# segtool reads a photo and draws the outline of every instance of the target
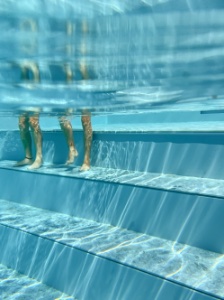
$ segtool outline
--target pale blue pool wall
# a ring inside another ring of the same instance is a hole
[[[138,128],[141,128],[141,123],[143,127],[147,126],[150,131],[150,124],[161,124],[161,130],[163,130],[162,124],[182,123],[189,124],[189,131],[190,129],[190,124],[195,123],[198,129],[203,129],[204,123],[208,129],[209,127],[209,123],[218,124],[220,129],[220,124],[224,122],[224,112],[219,111],[203,113],[199,111],[178,111],[170,112],[166,111],[158,112],[148,111],[150,112],[127,113],[119,113],[108,115],[92,115],[92,121],[93,129],[100,130],[106,130],[108,126],[111,129],[115,125],[115,131],[121,124],[121,128],[124,130],[127,124],[127,130],[135,130],[135,125],[138,125]],[[40,123],[42,130],[56,130],[60,129],[57,117],[53,116],[40,116]],[[18,117],[6,117],[2,116],[0,119],[0,130],[8,131],[13,130],[18,130]],[[74,117],[70,118],[74,129],[80,129],[82,128],[80,119],[79,115]],[[214,131],[215,126],[213,126]]]

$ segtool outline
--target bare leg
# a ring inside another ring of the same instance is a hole
[[[80,171],[86,171],[90,169],[90,156],[92,141],[92,133],[91,116],[89,112],[87,111],[83,111],[81,119],[84,132],[84,158],[83,163],[80,169]],[[81,74],[82,74],[82,78],[86,80],[90,78],[89,77],[87,66],[85,62],[86,61],[81,61],[79,66]],[[86,32],[88,27],[87,26],[86,28],[87,24],[83,24],[85,25],[85,29],[84,32]]]
[[[84,132],[84,160],[82,165],[80,169],[80,171],[86,171],[90,169],[90,156],[92,140],[92,133],[91,116],[88,114],[85,115],[83,114],[81,119]]]
[[[60,126],[64,134],[65,138],[68,148],[68,157],[66,163],[66,165],[72,164],[77,156],[78,156],[78,152],[75,146],[75,145],[72,126],[70,121],[64,116],[63,116],[59,118],[59,120]],[[64,70],[66,75],[66,82],[71,84],[73,75],[71,67],[69,64],[65,64],[64,66]]]
[[[59,120],[60,125],[63,132],[65,136],[66,142],[68,146],[69,151],[68,154],[68,158],[66,162],[67,165],[73,163],[75,159],[78,155],[77,149],[76,149],[74,140],[72,126],[69,120],[64,117],[61,117]]]
[[[24,149],[25,153],[25,157],[22,161],[18,161],[15,165],[17,167],[31,164],[33,163],[32,154],[32,149],[31,145],[32,145],[31,139],[31,135],[29,130],[29,126],[28,117],[29,116],[23,115],[19,117],[19,123],[20,135],[21,139]]]
[[[36,115],[36,116],[29,117],[29,123],[33,133],[36,150],[36,155],[35,159],[33,163],[29,168],[30,169],[36,169],[42,166],[42,133],[39,124],[39,116]]]

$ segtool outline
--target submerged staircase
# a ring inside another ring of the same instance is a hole
[[[66,148],[62,133],[58,131],[44,131],[44,166],[36,171],[29,171],[25,168],[13,168],[14,162],[23,156],[22,148],[18,131],[0,132],[1,155],[0,170],[1,185],[0,192],[0,268],[0,292],[5,283],[2,272],[19,272],[18,278],[25,277],[24,282],[35,281],[34,285],[44,285],[45,299],[127,300],[169,300],[178,299],[185,300],[224,299],[224,189],[223,185],[224,175],[222,164],[224,153],[224,131],[199,131],[185,130],[181,131],[179,126],[178,130],[129,130],[94,130],[92,153],[92,169],[87,172],[78,172],[82,159],[82,131],[75,131],[75,140],[80,154],[75,166],[65,166]],[[13,299],[16,289],[12,289],[1,299]],[[33,299],[39,299],[33,291]]]

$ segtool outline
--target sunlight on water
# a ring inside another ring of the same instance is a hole
[[[58,114],[70,109],[72,114],[79,114],[84,107],[95,113],[122,112],[149,110],[207,110],[214,109],[219,110],[224,108],[223,78],[223,33],[224,23],[221,1],[215,1],[211,11],[209,3],[203,7],[190,1],[181,1],[179,13],[173,3],[167,0],[123,1],[75,1],[38,1],[18,1],[20,2],[8,1],[0,6],[0,27],[2,34],[0,38],[0,107],[1,113],[16,114],[22,111],[39,111],[46,114]],[[31,62],[38,66],[40,82],[33,82],[34,76],[29,68],[27,79],[23,77],[23,66]]]
[[[173,282],[179,282],[192,288],[203,289],[209,293],[216,293],[220,298],[224,296],[222,271],[224,264],[224,255],[208,251],[161,238],[152,236],[113,226],[49,211],[16,203],[0,200],[1,206],[2,229],[1,234],[4,239],[8,234],[8,226],[22,227],[21,236],[16,236],[18,244],[17,254],[29,251],[26,247],[27,243],[36,249],[27,262],[27,267],[30,276],[36,275],[39,279],[46,280],[54,274],[52,282],[60,280],[66,283],[67,290],[77,294],[82,290],[87,298],[94,284],[94,277],[97,276],[99,284],[108,272],[116,272],[116,276],[111,277],[110,288],[116,289],[117,284],[121,288],[117,278],[121,279],[117,270],[123,271],[119,267],[120,263],[145,272],[149,274],[158,274],[162,277]],[[11,231],[7,246],[8,252],[3,254],[7,261],[12,251],[11,239],[16,237]],[[18,255],[18,259],[13,259],[9,262],[12,266],[16,264],[21,265],[21,256]],[[55,265],[61,266],[60,273],[54,273]],[[131,268],[122,273],[133,279],[130,275]],[[162,288],[155,285],[156,291],[159,295]],[[133,195],[133,192],[126,204],[129,206]],[[112,261],[118,263],[116,271],[113,266]],[[122,287],[128,294],[128,287]],[[123,217],[127,211],[125,206]],[[162,201],[157,210],[163,205]],[[103,281],[106,286],[109,282]],[[37,239],[32,239],[34,234]],[[74,259],[74,252],[77,257]],[[34,265],[34,261],[39,262]],[[102,288],[102,293],[106,291]],[[94,286],[96,289],[101,287]]]
[[[34,299],[39,299],[60,300],[75,300],[75,298],[69,296],[43,284],[33,279],[18,273],[17,272],[2,265],[0,265],[0,281],[1,299],[9,299],[13,300],[19,299],[23,300]]]
[[[224,0],[110,0],[22,0],[18,1],[8,0],[0,4],[0,118],[7,117],[10,125],[21,113],[28,112],[51,116],[64,115],[70,117],[88,112],[94,115],[119,115],[123,127],[118,134],[118,122],[104,118],[106,131],[93,131],[98,137],[93,140],[91,168],[88,172],[79,172],[77,160],[74,165],[61,165],[66,145],[44,133],[44,163],[40,169],[27,171],[27,166],[15,169],[15,160],[21,153],[21,143],[18,132],[2,131],[0,138],[0,169],[2,176],[0,211],[0,257],[2,263],[31,277],[26,278],[0,265],[0,276],[0,286],[7,297],[12,290],[16,299],[28,296],[33,292],[41,296],[48,288],[32,281],[32,277],[74,296],[81,295],[86,299],[96,299],[92,295],[102,292],[102,299],[137,299],[138,294],[143,294],[141,287],[154,290],[152,299],[162,299],[170,284],[183,288],[182,299],[195,299],[191,291],[211,296],[224,297],[224,263],[221,214],[224,194],[223,174],[220,162],[223,156],[222,134],[192,134],[196,125],[192,122],[190,129],[181,116],[187,111],[185,118],[200,123],[200,127],[223,132],[223,124],[217,116],[213,124],[206,127],[206,115],[211,112],[224,113],[224,93],[223,89],[224,71],[224,33]],[[176,132],[151,134],[156,127],[154,120],[161,120],[159,130],[188,131],[184,136]],[[56,299],[74,299],[52,289],[51,291]],[[134,125],[138,122],[132,132],[127,132],[128,124]],[[76,143],[78,152],[82,153],[81,143],[81,139]],[[154,112],[162,114],[158,118],[150,119]],[[175,115],[176,127],[168,122]],[[135,295],[131,294],[139,282],[139,288]],[[149,281],[140,285],[145,275]],[[32,157],[26,155],[26,160],[31,163]],[[152,276],[155,284],[148,285]],[[165,120],[167,111],[172,116]],[[147,127],[145,133],[141,123]]]

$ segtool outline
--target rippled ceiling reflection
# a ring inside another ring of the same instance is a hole
[[[97,1],[49,0],[11,1],[2,2],[0,8],[0,27],[1,31],[0,42],[0,114],[11,113],[16,114],[22,110],[41,111],[48,114],[56,114],[66,111],[73,114],[79,114],[81,110],[88,109],[94,113],[103,113],[157,110],[178,111],[182,110],[207,111],[211,110],[220,111],[224,109],[223,83],[224,77],[224,51],[223,47],[224,35],[223,1],[219,0],[214,1],[170,0]],[[38,77],[30,66],[35,65],[38,70]],[[24,77],[24,65],[27,71]]]

